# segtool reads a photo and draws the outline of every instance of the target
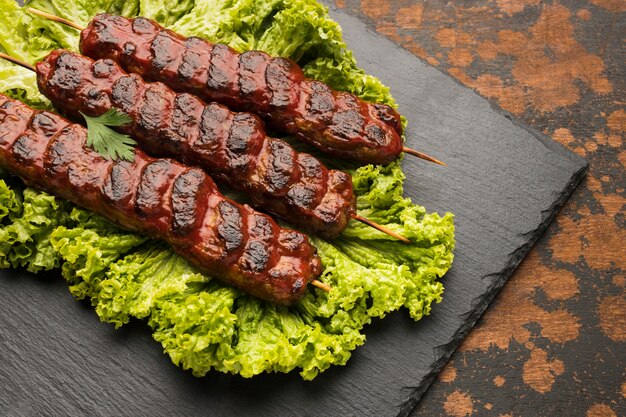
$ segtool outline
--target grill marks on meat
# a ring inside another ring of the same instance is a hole
[[[222,222],[218,228],[219,236],[225,241],[227,250],[231,251],[240,247],[243,242],[243,235],[242,231],[243,227],[243,220],[238,208],[234,205],[227,202],[221,202],[219,205],[219,210],[222,220]]]
[[[93,61],[89,58],[65,51],[55,51],[37,65],[38,80],[41,91],[59,108],[80,121],[79,110],[89,115],[99,115],[114,107],[132,117],[133,123],[121,129],[133,135],[143,149],[157,156],[173,157],[185,163],[200,166],[216,178],[248,194],[254,205],[269,211],[306,230],[327,237],[335,237],[343,231],[354,211],[354,196],[350,177],[342,172],[327,169],[312,156],[297,152],[284,141],[266,136],[262,120],[249,113],[233,113],[225,106],[215,103],[207,104],[189,93],[176,93],[161,83],[145,83],[138,74],[128,74],[111,60]],[[241,55],[239,65],[244,65],[253,74],[257,66],[266,64],[265,56],[255,52]],[[170,62],[182,60],[183,53],[173,56],[161,56],[162,68],[170,68]],[[68,78],[79,79],[70,91],[54,80]],[[242,81],[241,87],[254,96],[263,90],[250,87],[247,81]],[[289,91],[284,91],[285,100],[291,100]],[[159,32],[160,38],[169,39],[163,32]],[[166,191],[154,189],[155,195]]]
[[[208,187],[204,182],[204,176],[200,170],[196,169],[192,169],[182,174],[175,180],[171,198],[173,218],[172,225],[172,229],[175,234],[182,237],[187,235],[200,226],[200,219],[198,214],[203,207],[206,211],[206,201],[205,197],[208,191]]]
[[[136,161],[133,163],[121,161],[112,165],[106,178],[103,189],[103,195],[108,201],[110,205],[123,207],[129,204],[133,197],[137,186],[136,178],[139,178],[144,167],[143,161]]]
[[[280,228],[269,216],[256,212],[247,206],[242,206],[222,196],[213,182],[201,169],[188,167],[172,160],[152,158],[137,150],[133,162],[107,160],[86,146],[86,129],[52,113],[34,110],[21,103],[0,94],[0,166],[20,176],[28,183],[39,187],[103,215],[122,226],[167,241],[179,253],[205,271],[253,295],[276,303],[288,305],[300,298],[306,290],[306,284],[321,272],[320,259],[304,234]]]
[[[232,92],[239,92],[238,84],[229,75],[238,68],[237,61],[226,45],[217,44],[212,47],[209,65],[208,78],[205,86],[212,91],[217,101],[220,98],[224,99]],[[159,74],[155,70],[154,75]]]
[[[135,205],[135,210],[141,218],[151,218],[160,220],[166,217],[170,208],[166,206],[166,202],[170,198],[174,179],[181,175],[183,168],[174,164],[169,161],[164,159],[159,159],[145,166],[141,174],[136,196]]]
[[[240,54],[223,44],[213,44],[197,38],[185,38],[144,18],[129,19],[100,13],[81,34],[81,53],[96,59],[109,58],[115,60],[127,71],[137,73],[150,80],[163,82],[176,91],[193,93],[207,101],[216,101],[236,110],[256,113],[276,129],[291,133],[329,153],[366,163],[388,163],[398,156],[402,148],[400,115],[388,105],[367,103],[351,94],[334,91],[324,84],[306,78],[298,65],[288,59],[271,57],[261,51],[248,51]]]
[[[292,61],[279,57],[268,60],[265,70],[265,80],[268,90],[272,92],[270,102],[266,105],[275,110],[272,115],[276,118],[280,117],[279,111],[286,111],[290,108],[295,108],[298,104],[299,97],[298,90],[292,87],[299,83],[297,65]],[[290,123],[288,118],[283,118],[279,123],[284,124]]]

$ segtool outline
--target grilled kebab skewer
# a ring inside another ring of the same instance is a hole
[[[248,111],[259,115],[274,129],[289,133],[333,155],[366,163],[382,164],[392,162],[403,151],[423,159],[443,165],[441,161],[402,145],[402,128],[399,114],[390,106],[378,103],[368,103],[349,93],[333,90],[324,83],[306,78],[301,68],[292,60],[272,56],[260,51],[237,52],[223,44],[214,44],[196,37],[186,38],[162,27],[154,21],[141,17],[132,19],[100,13],[84,29],[75,23],[29,7],[30,12],[71,26],[81,31],[80,48],[82,53],[94,59],[111,58],[127,71],[139,74],[147,80],[163,82],[175,91],[192,93],[209,102],[215,101],[238,111]]]
[[[206,104],[191,94],[177,94],[162,83],[147,83],[137,74],[127,74],[112,60],[93,60],[81,55],[57,49],[35,66],[39,88],[60,110],[75,118],[81,118],[80,111],[91,116],[100,115],[113,108],[128,114],[134,122],[122,129],[134,136],[142,147],[157,156],[174,157],[182,162],[200,166],[216,178],[248,194],[254,205],[261,207],[311,232],[330,238],[339,235],[352,217],[405,242],[409,240],[396,233],[355,214],[355,200],[350,176],[344,172],[326,169],[317,159],[307,154],[298,153],[285,142],[266,136],[261,121],[254,115],[247,113],[232,113],[225,107],[216,103]],[[12,62],[33,68],[12,58]]]
[[[56,108],[72,118],[81,119],[80,111],[89,116],[98,116],[113,108],[127,114],[133,121],[124,130],[138,141],[139,145],[153,155],[177,158],[181,162],[202,167],[214,178],[248,194],[255,206],[263,208],[310,232],[329,238],[336,237],[343,231],[355,209],[355,200],[350,175],[341,171],[327,169],[311,155],[297,152],[284,141],[266,136],[262,121],[251,113],[234,113],[221,104],[213,103],[207,104],[189,93],[177,94],[162,83],[147,83],[138,74],[128,74],[110,59],[95,61],[85,56],[57,49],[36,65],[38,85],[42,93],[48,97]]]
[[[221,195],[211,178],[200,169],[186,166],[170,159],[154,159],[136,149],[133,162],[107,160],[86,146],[87,129],[50,112],[34,110],[22,103],[0,94],[0,166],[21,177],[29,184],[57,195],[104,216],[123,227],[167,241],[176,252],[206,272],[255,296],[279,304],[288,305],[298,300],[306,291],[307,284],[321,273],[321,261],[305,234],[280,227],[270,216],[255,211],[247,205],[241,205]]]

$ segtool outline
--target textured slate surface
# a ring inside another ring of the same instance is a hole
[[[455,212],[457,225],[457,249],[454,267],[444,279],[446,290],[443,303],[434,308],[432,316],[415,324],[401,311],[367,328],[368,342],[356,351],[347,366],[330,370],[308,384],[296,375],[267,375],[248,380],[215,373],[199,380],[173,366],[141,322],[119,331],[99,322],[92,308],[73,301],[58,273],[37,277],[17,271],[0,271],[0,415],[14,416],[33,415],[229,415],[392,416],[408,414],[431,380],[537,238],[586,171],[586,162],[545,137],[522,127],[469,90],[368,29],[357,19],[333,10],[334,17],[341,23],[348,43],[362,66],[389,85],[410,122],[408,144],[445,160],[450,165],[446,168],[406,159],[407,194],[431,210]]]

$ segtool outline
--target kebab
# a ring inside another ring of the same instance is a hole
[[[137,73],[147,80],[163,82],[175,91],[192,93],[207,101],[219,102],[237,111],[250,111],[262,117],[272,128],[289,133],[335,156],[365,163],[382,164],[391,162],[404,152],[441,165],[446,165],[432,157],[402,145],[402,128],[399,114],[390,106],[378,103],[368,103],[351,94],[332,90],[328,85],[305,77],[301,68],[293,61],[280,57],[272,57],[261,51],[237,52],[223,44],[214,44],[196,37],[187,38],[166,29],[155,22],[140,16],[133,19],[100,13],[84,28],[70,21],[29,7],[31,13],[71,26],[81,31],[80,48],[82,53],[94,59],[111,58],[127,71]]]
[[[280,227],[270,216],[257,212],[248,206],[239,204],[223,196],[210,177],[199,168],[189,167],[171,159],[155,159],[136,149],[133,161],[111,161],[85,146],[87,131],[83,126],[72,123],[58,115],[45,111],[34,110],[22,103],[0,94],[0,166],[21,177],[28,184],[43,189],[102,215],[121,226],[168,242],[176,252],[204,271],[256,297],[282,305],[289,305],[297,301],[306,291],[307,284],[311,283],[327,291],[329,286],[314,279],[321,273],[321,261],[304,233]]]
[[[206,104],[191,94],[177,94],[162,83],[146,83],[139,75],[126,73],[110,59],[96,61],[72,52],[58,50],[52,52],[34,68],[3,54],[0,56],[25,67],[36,71],[39,88],[56,106],[70,116],[81,119],[81,113],[88,116],[101,115],[111,109],[116,109],[130,116],[133,122],[124,129],[138,140],[141,146],[154,155],[173,157],[185,163],[197,165],[232,187],[246,192],[256,206],[261,207],[308,231],[328,238],[338,236],[352,217],[405,242],[410,241],[391,230],[357,215],[355,211],[355,200],[350,176],[342,171],[329,170],[311,155],[297,152],[284,141],[266,136],[261,121],[254,115],[247,113],[234,113],[218,103]]]

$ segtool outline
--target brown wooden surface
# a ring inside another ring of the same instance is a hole
[[[365,20],[371,27],[513,114],[591,161],[589,174],[535,248],[507,284],[419,404],[412,416],[590,416],[626,416],[626,205],[625,86],[626,0],[556,1],[524,0],[383,0],[336,0],[336,5]]]

